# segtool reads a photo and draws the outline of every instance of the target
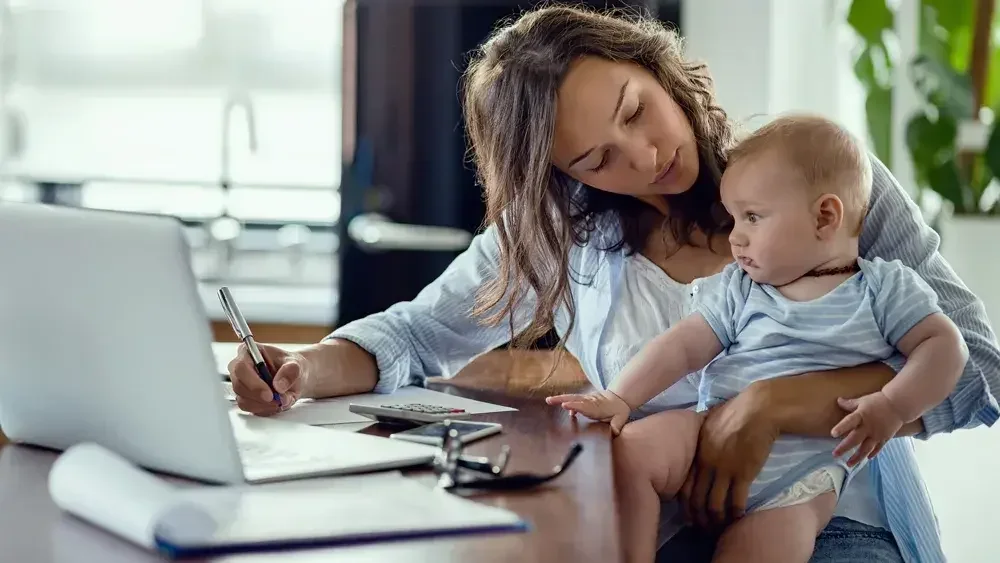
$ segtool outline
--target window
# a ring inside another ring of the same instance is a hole
[[[86,0],[14,0],[3,23],[4,58],[0,72],[0,105],[7,122],[1,168],[5,181],[0,198],[46,197],[34,185],[73,186],[78,205],[169,213],[194,222],[212,218],[224,209],[242,221],[280,226],[291,221],[322,228],[335,224],[339,214],[338,190],[341,161],[341,112],[340,107],[342,2],[326,0]],[[234,187],[228,197],[220,186],[225,181]]]

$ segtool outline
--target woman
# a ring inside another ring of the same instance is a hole
[[[369,391],[388,392],[415,379],[454,374],[473,357],[511,339],[528,343],[553,325],[594,386],[605,387],[641,345],[684,316],[700,279],[717,273],[732,259],[726,239],[731,220],[719,205],[718,184],[734,134],[725,114],[714,102],[711,82],[703,66],[684,61],[678,36],[654,21],[630,20],[570,8],[550,7],[530,12],[496,33],[477,53],[465,74],[464,100],[468,131],[487,199],[489,226],[445,272],[414,299],[338,329],[325,341],[297,354],[265,346],[264,352],[278,370],[273,381],[285,408],[302,396],[330,396]],[[710,413],[699,438],[697,465],[687,480],[683,504],[701,524],[728,518],[727,491],[746,490],[780,432],[826,436],[842,415],[835,400],[877,391],[894,374],[890,366],[872,365],[762,382]],[[961,327],[972,357],[953,396],[905,432],[924,436],[997,419],[998,411],[987,384],[1000,389],[1000,358],[982,306],[936,252],[938,239],[882,164],[875,161],[872,205],[860,246],[866,257],[898,258],[916,269],[939,295],[943,309]],[[884,561],[940,559],[933,519],[907,440],[894,440],[844,493],[836,517],[818,539],[813,561]],[[229,366],[240,407],[265,416],[279,409],[243,351]],[[712,547],[688,530],[678,535],[676,519],[665,521],[663,555],[686,561]],[[684,380],[647,405],[646,412],[688,406],[696,401],[696,388]],[[627,439],[614,440],[616,464],[655,444],[636,444]]]

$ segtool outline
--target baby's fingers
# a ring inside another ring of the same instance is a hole
[[[869,456],[870,453],[875,449],[877,442],[871,438],[866,438],[854,454],[848,461],[848,466],[853,467]]]
[[[619,435],[621,431],[624,426],[628,421],[628,415],[615,415],[610,422],[611,430],[615,436]]]
[[[847,415],[832,429],[831,434],[832,437],[837,438],[844,435],[860,426],[862,422],[862,416],[857,410]]]
[[[874,457],[878,455],[884,446],[886,442],[884,441],[879,441],[876,445],[872,452],[868,455],[868,459],[874,459]]]
[[[588,401],[568,401],[559,405],[564,409],[573,412],[577,412],[595,420],[599,420],[602,414],[600,409],[593,403]]]
[[[839,443],[833,451],[834,457],[839,457],[849,452],[862,444],[866,436],[864,432],[859,429],[855,429],[850,432],[847,437]]]
[[[586,395],[574,394],[561,394],[563,395],[550,396],[546,398],[546,403],[549,405],[563,405],[568,402],[579,402],[585,400]]]

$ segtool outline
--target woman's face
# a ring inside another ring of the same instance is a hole
[[[574,62],[558,92],[555,136],[552,151],[552,161],[555,166],[575,179],[594,188],[613,193],[634,195],[644,199],[650,196],[681,193],[689,189],[698,177],[699,162],[693,130],[684,113],[650,72],[641,66],[593,57],[587,57]]]

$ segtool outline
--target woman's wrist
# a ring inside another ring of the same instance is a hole
[[[318,398],[347,395],[370,392],[378,382],[378,369],[375,357],[353,342],[342,339],[329,339],[304,349],[300,353],[303,364],[303,397]]]
[[[782,419],[788,415],[782,410],[787,408],[788,404],[780,401],[778,391],[773,384],[774,380],[758,380],[749,385],[740,395],[745,404],[747,411],[756,425],[761,426],[765,425],[773,428],[777,434],[782,431]]]
[[[814,401],[804,399],[810,388],[805,380],[794,377],[781,377],[754,382],[747,390],[753,393],[755,409],[761,412],[758,416],[776,429],[779,434],[794,434],[814,436],[827,436],[832,429],[845,413],[837,406],[835,397],[830,397],[824,408],[818,408]]]

